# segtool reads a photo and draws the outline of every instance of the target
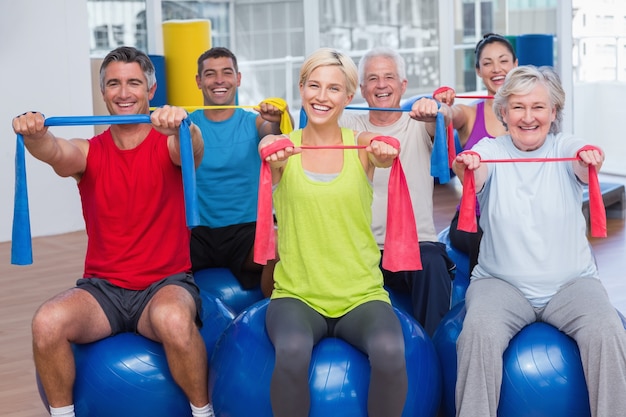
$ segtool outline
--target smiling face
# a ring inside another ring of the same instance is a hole
[[[513,142],[516,147],[523,151],[529,151],[534,150],[542,146],[550,130],[552,122],[556,119],[556,108],[552,105],[547,88],[543,83],[537,83],[529,93],[524,95],[510,95],[506,104],[501,110],[502,119],[506,123]]]
[[[115,61],[108,64],[104,70],[103,87],[102,93],[104,101],[108,110],[112,115],[133,114],[147,114],[149,111],[149,101],[154,95],[157,86],[155,85],[148,89],[148,82],[143,71],[137,62],[129,62]]]
[[[204,105],[235,105],[236,92],[241,80],[241,74],[237,72],[234,64],[231,58],[227,57],[220,57],[218,58],[210,58],[203,60],[202,69],[198,75],[196,75],[196,80],[198,88],[202,90],[204,101]]]
[[[517,66],[517,60],[514,59],[512,54],[507,46],[500,42],[492,42],[484,46],[481,51],[478,59],[476,71],[477,75],[482,78],[484,84],[490,95],[494,95],[504,82],[506,74],[513,68]]]
[[[326,65],[315,68],[303,82],[300,86],[300,92],[302,100],[309,122],[314,123],[337,122],[345,107],[351,102],[353,95],[348,94],[346,83],[346,77],[343,71],[337,65]]]
[[[380,56],[369,59],[363,71],[363,79],[361,82],[361,94],[370,107],[380,107],[387,108],[400,107],[400,102],[407,86],[407,80],[400,78],[396,64],[392,58],[383,56]]]

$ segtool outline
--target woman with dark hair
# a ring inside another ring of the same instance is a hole
[[[493,111],[493,99],[479,100],[470,105],[460,104],[454,104],[455,94],[454,89],[442,87],[434,95],[435,99],[452,107],[453,126],[458,132],[459,140],[463,150],[471,149],[477,142],[486,137],[493,138],[505,134],[507,130],[498,119]],[[487,96],[494,96],[503,83],[508,72],[517,66],[518,62],[513,46],[504,36],[488,32],[477,44],[475,50],[475,61],[476,73],[482,80],[487,90]],[[479,229],[474,233],[457,230],[459,212],[457,207],[456,213],[451,222],[449,233],[451,244],[457,249],[469,255],[469,270],[470,274],[477,261],[479,244],[483,232]],[[476,215],[480,215],[479,209]]]

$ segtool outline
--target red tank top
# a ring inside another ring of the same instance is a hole
[[[190,270],[189,242],[190,232],[186,226],[181,169],[171,161],[167,146],[167,138],[153,129],[138,147],[128,150],[121,150],[115,144],[109,129],[91,139],[88,153],[86,169],[78,185],[81,197],[88,241],[84,278],[103,278],[115,285],[132,290],[140,290],[165,277]]]

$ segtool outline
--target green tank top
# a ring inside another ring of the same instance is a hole
[[[273,194],[273,201],[278,224],[278,251],[280,259],[274,271],[275,289],[271,298],[289,297],[299,299],[326,317],[340,317],[361,304],[374,300],[390,302],[388,294],[383,287],[383,276],[379,267],[380,253],[371,230],[373,188],[358,157],[358,149],[345,149],[342,169],[337,177],[328,182],[321,182],[310,179],[303,170],[300,154],[291,156],[284,169],[282,177]],[[351,129],[342,129],[342,140],[344,145],[355,145],[354,134]],[[290,134],[291,141],[298,147],[301,143],[302,130],[296,130]]]

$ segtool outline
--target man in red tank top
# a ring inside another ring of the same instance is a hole
[[[152,112],[150,124],[116,124],[92,139],[61,139],[48,132],[42,113],[29,112],[14,118],[13,125],[15,132],[23,135],[25,146],[34,157],[50,165],[59,176],[76,178],[81,197],[88,241],[84,275],[74,287],[45,302],[35,314],[32,327],[35,365],[48,401],[52,416],[74,416],[72,392],[75,372],[71,343],[90,343],[121,332],[135,332],[163,344],[172,376],[188,397],[194,417],[213,416],[208,396],[207,357],[204,343],[198,329],[200,301],[199,291],[190,273],[189,239],[191,232],[186,228],[178,128],[187,115],[183,108],[165,106]],[[155,70],[148,56],[135,48],[120,47],[106,55],[100,70],[100,86],[107,109],[114,115],[149,114],[149,102],[156,90]],[[199,164],[203,155],[203,140],[199,129],[192,123],[190,127],[195,164]]]

